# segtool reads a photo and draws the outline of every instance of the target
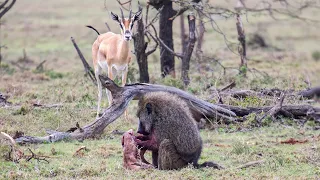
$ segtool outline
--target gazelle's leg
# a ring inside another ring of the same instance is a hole
[[[122,87],[124,87],[126,83],[128,70],[128,65],[122,72]],[[125,119],[128,120],[128,113],[126,108],[125,113]]]
[[[95,76],[97,80],[98,90],[98,98],[97,109],[97,113],[96,118],[100,117],[99,116],[101,102],[102,94],[102,85],[100,80],[99,77],[101,70],[101,69],[97,64],[97,67],[95,69]]]
[[[111,93],[107,88],[106,91],[108,99],[109,107],[111,106],[112,102],[112,94]],[[112,70],[112,66],[108,66],[108,77],[112,80],[114,80],[113,71]]]

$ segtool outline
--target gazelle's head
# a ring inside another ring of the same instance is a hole
[[[136,13],[132,16],[132,10],[130,10],[129,16],[128,18],[124,18],[123,12],[121,8],[120,7],[121,13],[121,18],[117,15],[112,12],[111,13],[112,19],[118,22],[120,26],[121,31],[124,40],[128,41],[132,39],[132,32],[133,26],[135,21],[139,20],[141,15],[142,9],[141,9]]]

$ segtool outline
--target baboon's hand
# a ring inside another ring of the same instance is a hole
[[[137,140],[138,139],[142,141],[150,140],[150,137],[145,135],[139,134],[135,136]]]
[[[153,150],[158,150],[156,142],[152,140],[147,140],[143,141],[137,138],[138,139],[135,139],[136,142],[138,146],[142,146],[140,147],[145,148],[148,150],[155,151]]]

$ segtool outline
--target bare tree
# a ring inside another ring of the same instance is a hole
[[[173,8],[172,4],[173,4],[171,0],[149,0],[149,4],[155,8],[160,11],[159,24],[159,37],[163,42],[163,43],[171,49],[174,50],[173,37],[173,30],[172,32],[173,21],[169,19],[174,16],[176,12]],[[162,46],[160,46],[160,51],[161,71],[162,77],[164,77],[169,74],[175,77],[175,68],[174,55],[173,55],[166,50],[167,49]]]
[[[12,8],[16,1],[17,0],[12,0],[10,4],[9,1],[10,0],[6,0],[0,4],[0,40],[1,38],[1,27],[2,23],[1,18]],[[4,45],[0,44],[0,65],[2,60],[2,55],[1,50],[3,46]]]
[[[185,52],[186,50],[187,40],[187,36],[185,32],[184,17],[184,16],[182,13],[180,16],[180,36],[181,40],[182,52]]]
[[[187,46],[183,55],[182,62],[181,78],[183,81],[185,85],[188,85],[190,83],[189,72],[188,73],[190,66],[190,59],[194,48],[195,40],[196,42],[195,31],[195,17],[193,14],[189,14],[187,18],[188,18],[189,28],[189,38]]]
[[[151,49],[147,51],[147,48],[149,43],[147,42],[145,42],[145,35],[146,35],[145,31],[145,27],[143,21],[143,15],[140,20],[137,21],[137,31],[134,35],[133,37],[134,41],[134,45],[135,53],[139,67],[140,77],[140,82],[144,83],[148,83],[149,82],[148,63],[147,59],[149,55],[151,55],[157,48],[158,44],[156,40],[154,38],[154,40],[156,43],[156,45]],[[143,8],[141,6],[139,3],[139,10]],[[147,19],[148,13],[146,13],[146,22],[147,24]],[[146,12],[148,12],[148,4],[147,7]]]

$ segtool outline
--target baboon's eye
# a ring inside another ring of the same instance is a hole
[[[148,115],[152,113],[152,105],[149,103],[147,103],[146,106],[146,108]]]

